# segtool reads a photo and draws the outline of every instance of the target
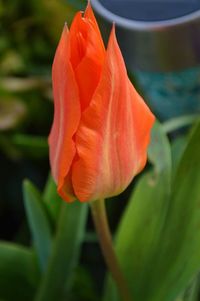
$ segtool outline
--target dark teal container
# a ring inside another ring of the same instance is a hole
[[[174,117],[184,115],[200,112],[200,0],[162,0],[158,1],[146,0],[91,0],[92,6],[100,22],[103,31],[108,37],[112,23],[115,22],[117,36],[128,70],[135,78],[139,85],[148,104],[159,119],[164,120]]]

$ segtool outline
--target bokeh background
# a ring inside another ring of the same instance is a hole
[[[53,103],[51,85],[51,67],[55,51],[62,29],[64,22],[70,23],[75,11],[85,6],[86,1],[36,0],[27,1],[23,0],[14,0],[12,1],[0,1],[0,109],[0,213],[0,238],[11,240],[16,239],[19,234],[18,230],[23,229],[24,215],[22,196],[21,183],[24,178],[30,178],[38,187],[43,188],[49,171],[47,137],[50,130],[53,114]]]

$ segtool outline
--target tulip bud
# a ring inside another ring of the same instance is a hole
[[[150,132],[155,118],[128,78],[123,58],[116,39],[114,26],[111,32],[107,48],[105,49],[97,23],[90,5],[89,4],[84,14],[77,13],[72,23],[70,30],[65,25],[54,59],[52,73],[54,101],[54,120],[49,138],[50,152],[50,161],[52,173],[57,185],[58,192],[63,199],[69,202],[78,199],[83,202],[114,196],[122,192],[130,183],[135,175],[139,173],[145,165],[147,157],[147,149],[150,137]]]

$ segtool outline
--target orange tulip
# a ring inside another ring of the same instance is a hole
[[[154,121],[154,116],[135,89],[128,78],[123,58],[118,45],[113,27],[106,51],[97,23],[90,5],[89,4],[83,16],[81,12],[76,14],[69,31],[65,25],[54,59],[52,73],[55,112],[53,124],[49,138],[50,152],[50,162],[53,176],[56,182],[59,195],[68,202],[78,199],[83,202],[116,195],[123,191],[129,184],[135,175],[141,171],[145,165],[147,157],[147,148],[150,137],[150,131]]]

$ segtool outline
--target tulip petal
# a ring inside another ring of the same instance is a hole
[[[76,134],[77,159],[74,163],[72,169],[72,183],[75,194],[80,201],[85,201],[108,197],[118,194],[124,190],[129,184],[134,176],[143,168],[146,162],[146,156],[147,146],[149,142],[150,130],[154,121],[154,117],[142,99],[135,90],[128,78],[124,62],[118,45],[116,40],[114,28],[113,29],[109,41],[107,52],[101,78],[98,86],[88,108],[83,113],[78,130]]]
[[[73,190],[70,178],[68,175],[74,158],[76,153],[75,143],[74,145],[73,137],[78,127],[80,119],[80,109],[78,89],[72,67],[69,60],[69,33],[67,27],[65,26],[56,52],[53,64],[52,71],[53,90],[54,98],[54,118],[51,132],[49,136],[50,154],[50,163],[53,176],[58,185],[58,192],[64,199],[68,200],[68,194],[73,194]]]
[[[76,14],[70,29],[70,45],[71,51],[70,60],[71,60],[76,79],[79,89],[80,101],[82,112],[86,109],[89,104],[100,79],[103,64],[105,56],[105,50],[102,38],[96,21],[91,8],[88,4],[88,7],[85,13],[84,18],[80,12]]]
[[[99,31],[99,27],[95,17],[91,6],[89,2],[85,11],[84,16],[87,20],[90,20],[90,22],[92,25],[98,37],[98,39],[102,45],[101,46],[104,50],[104,46],[100,30]]]

